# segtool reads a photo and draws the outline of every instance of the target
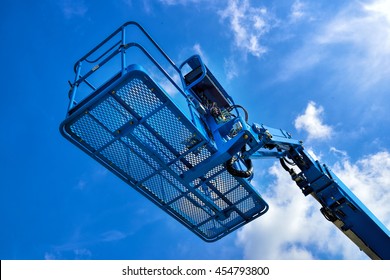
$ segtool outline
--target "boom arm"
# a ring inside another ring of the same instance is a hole
[[[178,67],[173,62],[142,27],[137,22],[127,22],[88,53],[75,64],[75,78],[69,93],[70,100],[65,120],[60,125],[61,134],[68,140],[205,241],[215,241],[268,212],[268,205],[250,182],[253,177],[252,159],[263,158],[276,158],[306,196],[310,194],[321,204],[321,211],[325,218],[333,223],[372,259],[390,259],[390,232],[337,177],[328,167],[311,158],[304,148],[302,142],[292,138],[288,132],[261,125],[248,123],[248,112],[241,106],[236,104],[204,64],[199,56],[192,56]],[[126,54],[131,50],[138,51],[153,65],[154,73],[184,97],[189,107],[178,107],[160,84],[140,65],[134,64],[133,57]],[[145,48],[137,42],[126,39],[127,26],[139,31],[152,43],[151,47],[160,54],[157,59]],[[181,88],[161,65],[167,65],[182,78]],[[104,66],[115,57],[121,60],[120,70]],[[127,57],[132,57],[132,64],[127,62]],[[112,77],[107,80],[98,77]]]
[[[224,150],[233,155],[225,164],[228,171],[233,175],[251,180],[253,176],[253,168],[251,160],[261,158],[279,158],[281,165],[291,176],[305,196],[311,195],[322,205],[320,210],[324,217],[335,225],[362,250],[372,259],[390,259],[390,232],[326,165],[320,163],[312,158],[305,150],[301,141],[293,139],[289,133],[280,129],[276,129],[257,124],[249,125],[246,109],[244,118],[240,117],[239,111],[232,115],[233,108],[243,108],[235,104],[223,89],[197,55],[182,63],[189,65],[192,70],[182,77],[183,84],[192,99],[199,114],[220,150]],[[230,142],[234,143],[234,147],[221,149]],[[298,171],[294,170],[291,165],[297,166]],[[242,167],[236,163],[239,159]]]
[[[324,217],[335,225],[363,251],[372,259],[390,259],[390,244],[389,231],[371,212],[346,186],[326,165],[315,160],[307,153],[302,145],[296,145],[291,143],[291,139],[280,139],[273,142],[273,137],[269,130],[264,130],[259,133],[259,137],[266,140],[266,145],[271,146],[275,146],[276,150],[283,151],[278,156],[282,166],[291,176],[301,190],[304,195],[312,195],[322,206],[320,210]],[[263,155],[256,152],[251,157],[263,157]],[[298,167],[299,171],[296,171],[289,166],[293,164]],[[283,153],[285,157],[280,157]]]

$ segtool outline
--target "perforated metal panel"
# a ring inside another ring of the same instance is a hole
[[[62,124],[63,134],[71,141],[130,185],[206,241],[214,241],[264,213],[269,208],[246,179],[236,178],[227,172],[223,164],[217,164],[210,169],[203,169],[203,163],[210,160],[217,151],[210,141],[177,107],[163,90],[144,72],[136,68],[117,81],[111,87],[91,98],[85,104],[81,104]],[[194,170],[195,166],[198,173],[195,179],[186,179],[186,172]]]

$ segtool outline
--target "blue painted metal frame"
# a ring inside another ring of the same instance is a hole
[[[265,213],[269,207],[250,183],[251,178],[242,178],[227,172],[226,161],[237,156],[236,165],[245,165],[247,159],[278,158],[305,195],[311,194],[322,206],[321,212],[369,256],[374,259],[390,259],[390,232],[337,177],[327,166],[313,160],[305,151],[301,141],[292,138],[288,132],[257,124],[249,125],[239,112],[234,102],[203,63],[199,56],[192,56],[178,68],[137,22],[128,22],[117,30],[78,61],[75,65],[76,76],[69,93],[70,101],[66,118],[60,128],[63,136],[203,239],[207,241],[215,241]],[[126,50],[135,46],[145,55],[188,102],[189,114],[185,114],[140,65],[126,65]],[[126,41],[125,30],[130,25],[138,28],[182,79],[181,88],[155,58],[141,44]],[[95,87],[88,79],[116,55],[121,56],[121,66],[117,73]],[[92,89],[93,93],[79,102],[76,97],[78,88],[83,83]],[[218,122],[218,116],[211,114],[218,101],[228,117]],[[185,64],[192,68],[194,80],[186,81],[182,69]],[[84,74],[80,74],[83,63],[96,64]],[[286,165],[286,157],[300,169],[299,173]],[[91,56],[99,52],[105,45],[109,45],[97,59],[91,60]],[[215,93],[218,97],[210,103],[208,99],[204,108],[203,96],[213,99]],[[203,95],[202,85],[213,88]],[[110,42],[118,33],[122,38],[118,41]],[[235,107],[235,115],[229,113]]]
[[[293,179],[301,190],[304,195],[312,195],[322,206],[321,211],[325,217],[337,227],[363,251],[372,259],[390,259],[390,231],[379,220],[327,166],[313,159],[305,150],[301,141],[294,140],[289,133],[280,129],[276,129],[261,125],[253,124],[252,131],[259,136],[255,137],[258,141],[244,156],[256,159],[263,158],[275,157],[280,159],[287,158],[297,166],[299,173],[291,168],[289,172]],[[264,150],[264,146],[269,148]]]
[[[224,162],[244,144],[243,134],[230,143],[218,146],[214,139],[210,138],[192,102],[188,100],[191,117],[181,111],[167,93],[156,83],[151,78],[140,65],[126,65],[125,50],[135,46],[143,52],[186,99],[187,95],[143,46],[135,42],[125,42],[125,26],[134,25],[140,29],[175,70],[180,71],[140,25],[134,22],[129,22],[117,30],[100,44],[79,60],[75,65],[76,76],[70,91],[70,102],[66,118],[60,128],[63,136],[192,231],[206,241],[215,241],[263,214],[268,210],[268,206],[247,179],[235,178],[225,169]],[[97,86],[91,84],[88,79],[106,63],[116,55],[121,55],[121,69],[112,77]],[[117,34],[121,34],[121,41],[115,43],[96,60],[90,60],[91,55],[97,52]],[[83,83],[90,87],[94,92],[84,99],[76,102],[77,89]],[[98,63],[82,76],[81,67],[85,62]]]
[[[70,100],[67,112],[70,114],[75,106],[79,103],[76,99],[78,87],[83,83],[90,87],[94,92],[104,84],[97,86],[91,84],[88,79],[102,67],[114,58],[115,56],[120,55],[121,63],[121,67],[118,72],[122,75],[126,73],[126,68],[132,63],[128,63],[126,57],[126,51],[130,48],[135,47],[142,51],[149,60],[152,61],[159,70],[185,98],[187,97],[182,88],[177,85],[174,80],[165,70],[157,60],[141,45],[135,41],[127,40],[126,35],[127,28],[132,27],[136,28],[151,42],[153,46],[177,73],[181,73],[179,69],[176,65],[139,23],[130,20],[120,27],[75,63],[74,66],[75,77],[69,92],[69,98]],[[81,69],[86,67],[84,64],[92,65],[85,74],[81,75]],[[104,48],[107,49],[96,59],[91,60],[91,58]],[[109,41],[120,35],[121,39],[119,41],[111,42]],[[105,83],[109,82],[115,78],[107,77],[107,80],[103,81]]]
[[[312,159],[308,153],[301,147],[297,147],[288,151],[287,156],[295,162],[301,171],[295,178],[295,180],[302,191],[305,195],[311,194],[323,207],[321,210],[325,217],[335,225],[363,251],[372,259],[390,259],[390,231],[379,220],[326,165]]]

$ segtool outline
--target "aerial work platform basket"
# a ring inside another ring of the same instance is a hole
[[[184,85],[179,86],[175,81],[175,75],[182,76],[181,71],[169,58],[141,26],[134,22],[128,22],[113,33],[105,40],[75,64],[76,77],[71,86],[68,113],[60,128],[62,134],[71,142],[203,239],[207,241],[215,241],[263,214],[268,210],[268,206],[251,184],[249,178],[234,176],[227,170],[226,163],[240,148],[238,139],[236,144],[222,145],[212,135],[210,129],[204,125]],[[153,55],[140,44],[125,40],[125,32],[128,27],[136,28],[149,41],[160,57],[173,70],[173,74],[169,74]],[[127,62],[126,54],[132,48],[137,48],[146,59],[153,64],[152,72],[145,70],[143,66]],[[111,60],[119,57],[120,67],[97,83],[92,83],[91,79]],[[188,105],[186,109],[177,102],[176,98],[184,99]],[[156,82],[157,72],[164,78],[167,83]],[[82,85],[89,89],[88,94],[78,92]],[[168,92],[172,87],[179,94],[173,97]],[[82,74],[82,63],[87,64],[87,71]],[[94,55],[99,57],[94,60],[90,59]]]

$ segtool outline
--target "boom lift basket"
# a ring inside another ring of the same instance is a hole
[[[83,76],[76,70],[76,80],[72,85],[71,101],[67,116],[60,128],[62,134],[71,142],[188,228],[206,241],[215,241],[263,214],[268,210],[268,206],[247,179],[233,176],[227,171],[225,163],[227,155],[221,153],[200,122],[195,113],[190,117],[180,109],[165,90],[139,65],[129,65],[123,63],[121,71],[103,83],[81,102],[75,103],[75,88],[82,83],[87,83],[88,76],[94,74],[89,72]],[[124,48],[138,46],[134,43],[121,42],[116,53],[124,55]],[[115,32],[124,32],[127,25],[135,25],[151,40],[150,36],[137,23],[129,22]],[[97,47],[103,47],[105,41]],[[162,51],[153,41],[158,50]],[[115,52],[114,47],[110,51]]]

